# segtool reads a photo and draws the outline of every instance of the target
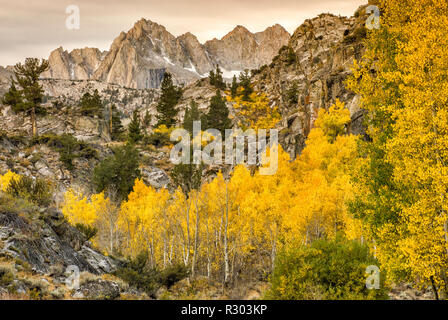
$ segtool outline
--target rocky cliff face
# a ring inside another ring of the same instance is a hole
[[[76,49],[70,52],[66,51],[61,47],[51,52],[49,59],[50,69],[41,75],[44,78],[78,80],[86,80],[91,78],[94,72],[99,66],[104,58],[105,54],[96,48],[92,48]]]
[[[10,79],[13,74],[12,73],[12,67],[9,67],[5,68],[0,66],[0,96],[3,96],[5,92],[6,93],[10,86]]]
[[[329,108],[336,99],[340,99],[350,111],[352,118],[352,123],[349,129],[352,133],[362,133],[362,112],[359,108],[359,97],[345,88],[345,80],[351,73],[350,69],[355,58],[359,59],[362,55],[363,49],[362,40],[365,36],[365,23],[367,18],[364,6],[359,8],[354,17],[348,18],[327,14],[305,21],[293,34],[287,46],[282,48],[271,64],[256,71],[253,77],[256,89],[266,92],[272,102],[279,106],[282,113],[281,133],[280,140],[292,157],[297,156],[305,146],[305,140],[315,121],[319,108]]]
[[[290,35],[282,26],[277,24],[261,32],[253,34],[243,26],[238,26],[231,32],[225,36],[220,40],[214,39],[205,43],[205,47],[210,56],[214,58],[215,63],[221,66],[223,69],[231,71],[241,71],[247,69],[256,69],[271,62],[273,57],[277,54],[280,48],[288,43]]]
[[[204,45],[200,43],[196,37],[189,32],[177,37],[168,32],[165,27],[149,20],[141,19],[127,32],[122,32],[113,42],[108,52],[103,52],[94,48],[76,49],[70,52],[65,51],[61,48],[54,50],[49,56],[50,70],[43,74],[43,78],[78,80],[92,79],[138,89],[159,88],[165,72],[172,73],[177,84],[189,84],[202,77],[206,77],[216,64],[220,65],[224,72],[224,77],[231,78],[240,71],[247,69],[255,69],[270,62],[280,48],[288,42],[290,35],[282,26],[276,25],[258,33],[253,34],[244,27],[239,26],[220,40],[216,39],[208,42]]]
[[[82,271],[87,271],[95,274],[110,273],[116,270],[118,262],[92,249],[83,234],[68,224],[61,213],[54,208],[46,209],[41,209],[24,204],[15,202],[15,209],[8,209],[8,201],[12,201],[5,196],[1,195],[0,218],[0,240],[2,244],[0,255],[22,260],[28,263],[34,271],[48,274],[56,264],[64,268],[70,265],[76,265]],[[28,237],[31,233],[39,236]]]

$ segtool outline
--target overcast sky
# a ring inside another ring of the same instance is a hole
[[[228,0],[224,1],[208,0],[0,0],[0,66],[11,65],[28,57],[48,58],[50,52],[60,46],[69,50],[86,47],[96,47],[102,50],[107,50],[115,37],[122,31],[128,31],[139,18],[145,18],[163,25],[175,36],[191,31],[202,43],[213,38],[221,38],[237,25],[243,25],[253,32],[261,31],[270,26],[279,23],[291,33],[306,19],[314,17],[321,13],[328,12],[350,17],[360,5],[367,3],[367,0]],[[70,30],[66,29],[66,7],[74,4],[80,8],[80,30]]]

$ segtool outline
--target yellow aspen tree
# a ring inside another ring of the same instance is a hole
[[[89,226],[94,226],[98,216],[96,211],[89,199],[80,192],[78,192],[72,189],[68,189],[64,195],[64,200],[62,210],[62,212],[71,225],[81,224]]]

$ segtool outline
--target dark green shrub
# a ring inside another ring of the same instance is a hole
[[[152,145],[156,147],[161,147],[169,145],[173,142],[170,141],[170,136],[168,133],[157,131],[155,131],[149,135],[145,136],[143,140],[143,143],[148,145]]]
[[[98,159],[98,151],[94,149],[94,148],[90,146],[85,144],[81,144],[81,149],[78,155],[79,157],[89,159],[95,158],[93,159]]]
[[[81,108],[81,114],[85,116],[98,116],[98,117],[102,116],[104,106],[100,96],[97,90],[96,89],[92,95],[91,93],[87,92],[83,95],[79,103],[79,104]]]
[[[367,290],[366,285],[366,268],[371,265],[379,265],[377,261],[370,255],[367,247],[353,241],[341,240],[332,241],[318,240],[310,246],[298,246],[279,253],[276,262],[276,266],[271,278],[272,287],[267,294],[267,299],[284,300],[353,300],[376,299],[387,299],[387,289],[383,281],[384,275],[380,275],[381,285],[379,290]]]
[[[157,290],[160,286],[160,273],[156,269],[148,267],[148,254],[145,252],[141,252],[135,259],[131,259],[127,265],[119,269],[115,273],[115,275],[120,278],[127,282],[130,286],[146,292],[150,297],[154,297]]]
[[[170,266],[163,270],[161,274],[161,284],[165,286],[169,289],[170,288],[176,283],[188,277],[189,271],[188,273],[188,268],[183,264],[175,264],[177,265]]]

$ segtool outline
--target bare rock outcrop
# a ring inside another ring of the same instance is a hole
[[[99,66],[106,55],[96,48],[73,49],[73,51],[69,52],[60,47],[52,52],[48,58],[50,66],[49,70],[42,74],[43,78],[76,80],[86,80],[91,78],[94,72]]]
[[[0,239],[2,243],[0,255],[24,261],[29,264],[33,271],[45,274],[50,274],[54,265],[66,267],[73,265],[77,266],[80,271],[86,271],[95,274],[109,273],[115,271],[120,263],[86,246],[87,242],[84,235],[67,223],[61,213],[52,208],[45,209],[16,205],[13,211],[5,206],[0,207]]]

